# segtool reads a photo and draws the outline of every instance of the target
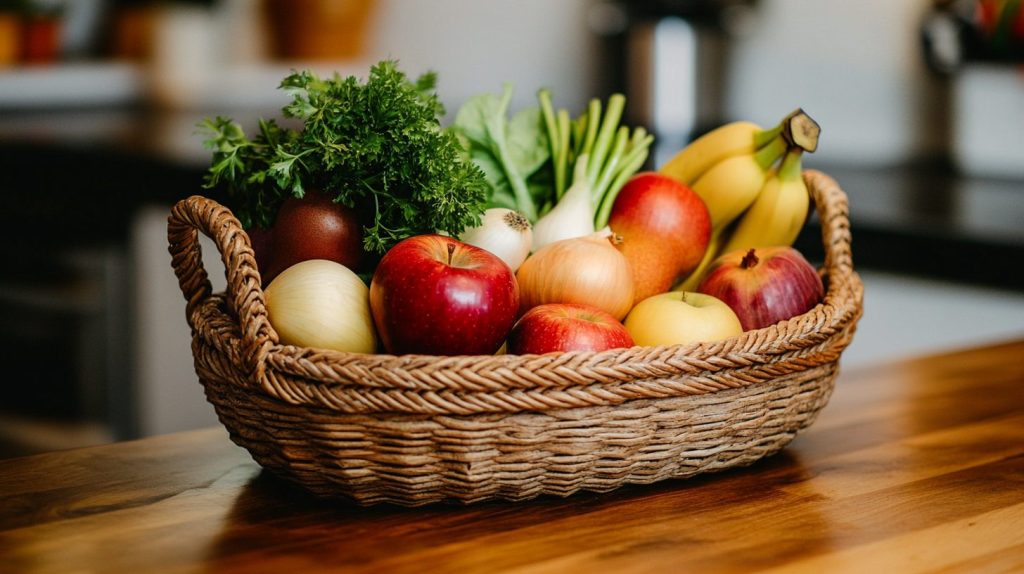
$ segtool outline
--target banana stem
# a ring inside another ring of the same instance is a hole
[[[725,244],[729,235],[732,230],[727,229],[725,230],[713,231],[704,255],[701,261],[695,269],[678,283],[672,290],[676,291],[691,292],[696,291],[708,268],[721,253],[721,249]]]
[[[800,147],[807,152],[812,153],[816,150],[820,133],[820,125],[801,109],[797,109],[786,118],[783,134],[791,145]]]
[[[754,133],[754,150],[759,149],[772,142],[777,137],[783,133],[788,119],[788,117],[774,127]]]
[[[765,171],[781,157],[785,154],[789,146],[787,139],[786,139],[783,134],[778,136],[768,144],[754,153],[754,159]]]
[[[792,181],[802,177],[802,154],[804,150],[798,146],[794,146],[789,148],[778,170],[778,176],[781,181]]]

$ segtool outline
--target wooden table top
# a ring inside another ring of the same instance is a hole
[[[490,503],[467,507],[443,505],[413,509],[381,507],[364,508],[316,500],[266,474],[218,428],[0,462],[0,571],[5,572],[417,572],[658,572],[662,571],[735,572],[1024,572],[1024,344],[1023,340],[844,372],[831,401],[815,424],[781,453],[744,469],[598,494],[582,493],[565,499],[543,498],[524,503]]]

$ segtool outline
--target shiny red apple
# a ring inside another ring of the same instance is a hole
[[[692,189],[671,177],[655,172],[642,172],[631,177],[620,191],[614,202],[609,220],[610,229],[624,239],[618,247],[630,263],[634,277],[634,304],[656,294],[668,291],[679,277],[687,275],[699,265],[709,244],[711,232],[711,219],[705,203]]]
[[[541,354],[558,351],[598,351],[634,346],[633,339],[622,323],[606,312],[590,306],[575,304],[544,304],[532,308],[520,318],[513,328],[508,338],[508,354]]]
[[[358,271],[364,256],[361,225],[354,210],[331,199],[328,195],[309,190],[303,198],[289,197],[280,208],[267,238],[256,252],[262,280],[266,285],[282,271],[299,262],[315,259],[324,259],[336,262],[354,271]]]
[[[794,248],[787,246],[732,251],[721,256],[713,262],[698,288],[699,292],[712,295],[723,301],[736,313],[744,330],[751,330],[765,327],[807,312],[821,302],[824,296],[823,282],[814,267]]]
[[[377,266],[370,285],[370,303],[377,331],[387,351],[394,354],[462,355],[495,353],[503,343],[515,321],[519,304],[518,284],[511,270],[500,258],[484,250],[441,235],[420,235],[403,240],[389,250]]]

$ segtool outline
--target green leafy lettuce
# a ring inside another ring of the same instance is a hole
[[[482,94],[469,99],[458,111],[454,123],[454,128],[462,138],[471,158],[483,171],[490,186],[488,207],[503,207],[518,210],[531,221],[535,221],[554,199],[548,172],[541,169],[550,159],[549,147],[540,108],[527,108],[508,118],[509,105],[512,97],[512,87],[506,83],[502,95]]]

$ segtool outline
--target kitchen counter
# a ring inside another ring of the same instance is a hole
[[[815,424],[779,454],[742,469],[598,494],[468,506],[438,505],[414,509],[385,506],[366,508],[317,500],[265,473],[218,428],[4,461],[0,466],[0,563],[9,572],[303,572],[307,571],[454,572],[778,571],[783,572],[959,572],[1024,571],[1024,409],[1024,339],[842,372],[831,401]]]
[[[855,261],[858,267],[953,281],[1014,291],[1024,291],[1024,267],[1015,263],[1024,259],[1024,181],[991,177],[969,177],[960,173],[946,161],[934,160],[884,167],[818,164],[810,157],[806,163],[833,176],[849,196]],[[820,231],[812,221],[801,235],[796,246],[810,255],[820,250]]]

